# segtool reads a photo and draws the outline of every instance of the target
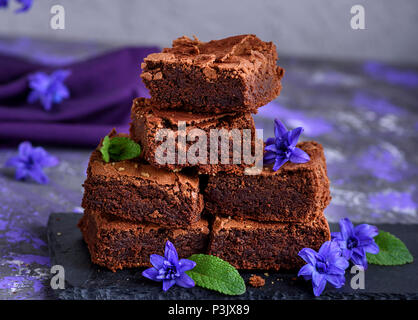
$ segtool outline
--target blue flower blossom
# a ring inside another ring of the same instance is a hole
[[[8,6],[8,0],[0,0],[0,8],[7,8]]]
[[[163,282],[163,290],[166,291],[171,288],[174,284],[186,288],[190,288],[195,286],[194,281],[184,272],[194,268],[197,265],[194,261],[186,259],[178,259],[178,254],[173,244],[167,240],[165,247],[164,257],[153,253],[150,257],[150,262],[154,266],[141,272],[143,276],[154,281]]]
[[[15,9],[15,13],[20,13],[26,11],[27,11],[31,8],[33,1],[34,0],[14,0],[22,5],[21,6],[21,7],[16,10]],[[0,0],[0,9],[3,8],[7,8],[9,4],[9,0]]]
[[[39,100],[43,106],[45,110],[50,111],[53,103],[58,104],[62,102],[62,100],[69,98],[70,94],[68,88],[65,86],[64,81],[72,72],[68,70],[56,70],[50,75],[42,72],[38,72],[29,76],[29,86],[32,90],[28,97],[28,103],[33,103]]]
[[[19,9],[15,10],[15,13],[19,13],[27,11],[31,8],[33,0],[17,0],[15,1],[21,4],[21,7]]]
[[[372,254],[376,254],[379,252],[379,248],[373,239],[378,233],[378,228],[374,226],[366,224],[361,224],[355,227],[354,227],[352,223],[348,218],[343,218],[339,223],[341,232],[332,232],[331,237],[332,241],[337,243],[340,247],[342,251],[342,255],[348,260],[352,260],[353,264],[362,266],[366,270],[368,266],[367,262],[366,251]]]
[[[31,178],[40,184],[47,184],[49,181],[48,177],[45,174],[42,169],[45,167],[49,167],[56,166],[59,162],[56,157],[52,156],[41,147],[33,148],[31,143],[27,141],[20,143],[18,148],[19,154],[7,160],[5,164],[6,167],[12,167],[16,168],[15,177],[18,180],[24,180],[28,178]]]
[[[337,288],[339,288],[343,286],[345,282],[345,278],[344,276],[345,270],[349,265],[348,261],[341,255],[341,250],[337,243],[330,241],[326,241],[317,252],[312,249],[308,248],[303,249],[297,254],[308,263],[300,269],[298,276],[302,276],[306,280],[312,280],[314,296],[319,296],[323,291],[327,282]]]
[[[282,165],[288,161],[295,163],[304,163],[309,161],[310,159],[309,155],[304,151],[296,147],[300,135],[303,131],[303,127],[299,127],[290,131],[288,131],[284,125],[277,119],[275,119],[275,138],[268,138],[266,142],[264,158],[264,164],[270,164],[274,163],[273,171],[277,171]]]

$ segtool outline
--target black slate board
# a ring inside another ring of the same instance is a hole
[[[88,250],[76,225],[82,215],[71,213],[54,213],[49,217],[48,226],[48,237],[51,260],[51,265],[61,265],[65,267],[66,289],[54,291],[59,299],[117,299],[162,300],[166,299],[187,300],[212,299],[266,299],[270,300],[283,299],[314,299],[310,282],[297,278],[295,273],[275,273],[269,272],[267,277],[263,272],[240,272],[246,282],[251,274],[257,273],[266,279],[266,285],[261,288],[253,288],[247,285],[247,291],[244,295],[231,297],[197,287],[190,289],[174,287],[165,293],[161,290],[161,284],[147,280],[141,276],[142,269],[131,269],[119,271],[115,273],[91,263]],[[319,299],[418,299],[418,264],[415,259],[414,263],[401,266],[386,267],[382,266],[370,265],[365,275],[365,289],[354,290],[350,288],[351,273],[346,271],[346,286],[340,289],[334,289],[328,285]],[[415,258],[418,257],[418,245],[417,241],[418,225],[385,224],[378,225],[379,229],[391,232],[403,240]],[[336,225],[331,225],[331,230],[335,229]]]

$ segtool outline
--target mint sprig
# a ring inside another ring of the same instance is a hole
[[[102,143],[100,150],[102,157],[105,162],[109,162],[110,160],[119,161],[127,160],[135,158],[139,156],[141,152],[141,148],[139,144],[136,143],[132,140],[127,137],[117,137],[109,138],[109,136],[105,136]]]
[[[379,253],[374,255],[375,254],[366,253],[368,263],[373,264],[389,266],[397,265],[401,265],[413,262],[413,257],[409,251],[406,246],[400,239],[393,235],[388,232],[380,231],[378,235],[374,239],[376,243],[379,247]]]
[[[194,280],[196,285],[207,289],[214,290],[227,295],[240,295],[246,292],[246,287],[243,279],[235,268],[227,262],[215,256],[202,254],[195,254],[188,258],[188,259],[196,262],[196,266],[192,270],[186,271],[186,274],[190,276]]]

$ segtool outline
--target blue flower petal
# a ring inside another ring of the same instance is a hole
[[[325,274],[324,274],[316,271],[312,273],[312,284],[316,287],[320,286],[322,282],[326,282]]]
[[[326,281],[327,281],[336,288],[341,288],[345,283],[345,279],[344,274],[340,275],[335,275],[327,274],[326,277]]]
[[[152,267],[147,269],[142,272],[142,275],[147,278],[154,281],[158,281],[160,282],[162,280],[157,278],[159,274],[158,270],[157,269]]]
[[[299,148],[295,148],[292,153],[289,159],[292,163],[305,163],[309,161],[310,159],[309,155],[306,152]]]
[[[275,138],[270,137],[270,138],[267,139],[265,143],[266,145],[270,145],[275,143]]]
[[[289,134],[287,138],[288,143],[290,147],[295,147],[298,141],[300,135],[303,131],[303,128],[301,127],[299,127],[294,129],[290,131],[289,130]]]
[[[264,150],[267,152],[271,152],[276,153],[278,152],[278,150],[275,144],[271,144],[267,146],[266,146]]]
[[[372,254],[378,254],[379,252],[379,247],[373,240],[373,242],[367,245],[368,246],[363,246],[364,251]]]
[[[312,278],[312,274],[315,270],[314,266],[311,264],[307,264],[301,268],[298,273],[298,277],[301,276],[303,276],[305,280],[308,280]]]
[[[154,268],[159,269],[163,268],[164,264],[164,262],[165,258],[157,254],[151,254],[150,257],[150,261]]]
[[[338,245],[337,244],[331,241],[325,241],[321,246],[318,252],[322,257],[326,257],[328,256],[331,249],[334,245]]]
[[[21,143],[20,143],[18,148],[19,156],[22,157],[28,157],[32,152],[32,145],[29,141],[25,141]]]
[[[164,255],[167,260],[174,265],[177,265],[178,263],[178,255],[176,249],[172,243],[168,240],[167,241],[165,247],[165,253]]]
[[[182,273],[179,278],[178,277],[175,281],[178,286],[186,288],[191,288],[195,286],[195,282],[185,273]]]
[[[275,162],[276,155],[275,154],[271,152],[268,152],[264,154],[263,159],[264,164],[270,164],[274,162]]]
[[[176,280],[163,280],[163,291],[168,291],[176,282]]]
[[[300,250],[298,254],[303,260],[312,265],[315,265],[316,261],[318,257],[318,253],[312,249],[310,248],[305,248],[301,250]]]
[[[279,119],[275,119],[274,122],[274,128],[275,136],[277,137],[281,137],[286,134],[288,130],[286,128],[282,122]]]
[[[339,223],[341,234],[343,239],[346,240],[351,236],[354,234],[354,228],[352,223],[348,218],[344,218],[339,221]]]
[[[192,269],[196,266],[196,262],[191,260],[185,259],[180,259],[178,265],[179,266],[178,271],[179,272],[181,273]]]
[[[375,226],[367,224],[361,224],[354,227],[354,232],[355,234],[360,240],[369,238],[373,238],[378,235],[378,228]]]
[[[42,170],[43,169],[39,166],[34,166],[28,173],[31,177],[34,180],[40,184],[47,184],[49,181],[49,179]]]
[[[275,163],[273,167],[273,171],[277,171],[280,167],[288,161],[288,159],[287,158],[283,158],[277,157],[275,161]]]

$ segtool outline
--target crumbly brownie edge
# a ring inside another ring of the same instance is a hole
[[[147,224],[138,224],[109,219],[103,215],[96,212],[86,211],[78,225],[82,233],[84,240],[87,244],[91,257],[93,263],[103,266],[113,271],[124,268],[143,267],[150,267],[149,256],[154,253],[163,255],[166,240],[172,241],[178,252],[180,258],[187,258],[194,253],[206,253],[209,236],[209,231],[207,222],[202,220],[186,229],[175,229],[165,228],[154,225],[150,231]]]
[[[210,254],[215,255],[227,261],[238,269],[253,270],[293,270],[302,266],[305,262],[296,254],[302,249],[307,247],[318,250],[322,244],[330,239],[330,232],[328,224],[324,216],[320,216],[311,222],[301,223],[266,223],[250,221],[234,221],[240,224],[234,227],[224,228],[223,223],[231,220],[227,218],[216,218],[212,228],[208,252]]]
[[[232,164],[233,157],[232,141],[230,147],[230,164],[224,164],[218,159],[218,164],[198,164],[194,165],[190,164],[160,164],[155,158],[155,151],[160,144],[156,139],[157,130],[162,129],[160,125],[152,124],[148,121],[147,117],[148,111],[140,112],[149,106],[144,99],[135,99],[132,107],[130,129],[130,135],[133,140],[141,144],[143,148],[142,157],[148,162],[154,166],[160,168],[164,168],[173,171],[177,171],[187,167],[194,168],[200,174],[206,174],[213,175],[219,172],[223,172],[236,173],[241,172],[246,168],[251,166],[241,161],[241,164]],[[218,122],[221,128],[228,130],[235,129],[250,129],[252,133],[251,149],[253,154],[255,149],[255,127],[253,117],[249,114],[234,115],[229,114],[216,120],[214,125],[206,127],[205,131],[208,133],[210,129],[219,129]],[[176,132],[177,128],[162,119],[165,124],[163,128],[172,130]],[[210,141],[207,141],[207,153],[208,159],[210,154]],[[201,129],[196,125],[187,127],[187,132],[195,128]],[[196,142],[187,142],[186,151]],[[176,145],[177,143],[177,135],[176,137]]]
[[[205,197],[205,210],[213,215],[231,216],[235,219],[247,219],[263,221],[308,221],[316,218],[330,202],[329,180],[326,174],[326,164],[322,146],[315,142],[304,142],[299,145],[306,146],[314,150],[315,154],[311,154],[313,163],[296,166],[286,164],[281,170],[280,176],[274,175],[259,175],[253,176],[221,174],[208,177],[208,182],[204,191]],[[272,188],[264,188],[263,185],[275,185],[277,180],[280,184],[283,194]],[[296,185],[299,181],[303,182],[300,186]],[[283,197],[275,197],[281,194]]]

